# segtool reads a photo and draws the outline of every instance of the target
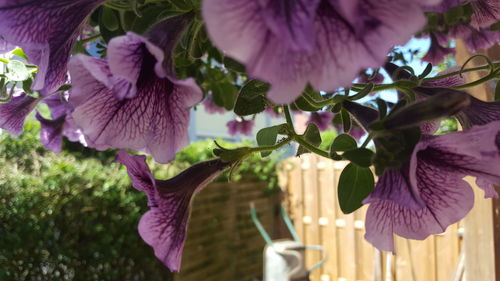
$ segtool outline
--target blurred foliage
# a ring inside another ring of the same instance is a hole
[[[63,152],[57,155],[43,148],[38,140],[39,125],[29,121],[25,127],[25,132],[19,137],[13,137],[7,134],[0,134],[0,161],[2,165],[0,178],[0,280],[87,280],[172,280],[172,276],[154,255],[152,249],[142,241],[137,231],[137,225],[141,215],[146,211],[146,199],[143,193],[131,187],[125,168],[114,162],[115,151],[95,152],[77,144],[65,143]],[[211,142],[205,141],[190,146],[180,153],[173,164],[163,165],[156,164],[150,165],[157,177],[166,178],[176,174],[193,163],[211,158]],[[277,186],[274,171],[274,160],[269,159],[261,160],[258,155],[243,163],[235,178],[251,176],[256,180],[269,180],[271,190]],[[221,177],[218,181],[227,181],[227,177]]]

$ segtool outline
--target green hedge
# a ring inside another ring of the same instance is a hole
[[[115,151],[95,152],[76,144],[65,143],[63,152],[58,155],[44,149],[38,142],[38,126],[34,123],[28,123],[22,136],[17,138],[4,134],[0,135],[0,162],[2,166],[0,173],[0,280],[100,280],[163,280],[172,280],[171,274],[154,256],[151,248],[142,241],[137,232],[137,222],[146,209],[145,196],[131,187],[125,169],[114,162]],[[152,164],[155,175],[164,178],[174,175],[191,164],[211,157],[210,142],[202,142],[189,147],[180,154],[174,164],[164,165]],[[243,164],[240,175],[235,176],[255,175],[256,179],[270,182],[270,192],[275,188],[274,160],[256,157]]]

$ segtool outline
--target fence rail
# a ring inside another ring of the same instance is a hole
[[[328,160],[311,154],[307,154],[297,158],[288,159],[280,164],[280,181],[285,194],[285,200],[292,219],[299,235],[305,244],[321,244],[327,248],[329,258],[324,266],[312,273],[310,281],[450,281],[454,276],[458,262],[461,244],[458,224],[450,226],[444,234],[432,236],[423,241],[411,241],[396,236],[395,243],[396,255],[381,253],[364,240],[364,221],[366,210],[366,206],[349,215],[343,214],[340,210],[337,199],[337,185],[340,174],[346,163]],[[319,261],[318,253],[312,251],[305,254],[308,267]]]

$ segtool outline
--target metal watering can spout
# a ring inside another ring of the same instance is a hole
[[[264,281],[309,281],[309,275],[311,271],[316,269],[323,265],[326,260],[326,250],[321,245],[305,245],[301,242],[285,209],[281,205],[281,213],[284,221],[294,240],[280,240],[272,241],[269,235],[259,221],[253,201],[250,206],[251,217],[261,235],[267,244],[264,250]],[[307,268],[305,264],[305,250],[317,250],[322,252],[322,260],[310,268]]]

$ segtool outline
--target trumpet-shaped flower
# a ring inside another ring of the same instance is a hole
[[[74,44],[86,18],[90,15],[91,11],[106,0],[45,0],[41,1],[25,0],[0,0],[0,34],[7,42],[22,48],[29,58],[30,63],[38,65],[39,69],[34,82],[32,88],[39,91],[43,94],[50,94],[66,81],[67,64]]]
[[[476,182],[485,192],[485,197],[498,197],[492,184],[500,184],[500,122],[496,121],[482,126],[476,126],[468,130],[439,136],[431,136],[423,135],[421,140],[415,147],[410,161],[397,170],[388,170],[380,177],[374,191],[364,202],[370,204],[367,212],[366,239],[381,250],[394,251],[393,234],[412,239],[423,239],[432,234],[444,232],[448,226],[463,218],[473,206],[474,196],[469,184],[462,179],[466,176],[476,176]]]
[[[143,191],[147,194],[149,210],[142,217],[139,223],[139,233],[146,243],[153,247],[156,256],[171,270],[176,271],[180,269],[183,247],[185,242],[191,202],[194,195],[223,172],[231,164],[215,160],[203,162],[196,164],[169,180],[155,180],[147,165],[144,156],[132,156],[124,151],[120,151],[116,160],[126,166],[133,185],[136,189]]]
[[[203,4],[203,15],[207,25],[207,30],[215,45],[237,60],[246,65],[247,71],[251,76],[272,83],[268,96],[276,104],[288,103],[299,97],[308,82],[317,90],[332,91],[340,87],[348,86],[362,69],[381,66],[386,59],[386,55],[394,45],[404,43],[416,32],[426,24],[421,5],[434,4],[439,1],[386,0],[382,1],[364,0],[353,1],[303,0],[292,1],[286,0],[206,0]]]
[[[151,154],[160,163],[169,162],[175,157],[175,153],[188,143],[187,128],[189,121],[189,109],[202,100],[202,92],[193,79],[177,80],[163,69],[164,52],[145,38],[129,32],[126,36],[116,37],[110,41],[108,49],[108,59],[101,59],[79,55],[72,60],[69,67],[73,83],[69,101],[75,108],[72,115],[76,125],[80,127],[88,145],[97,149],[118,148],[141,150]]]
[[[0,103],[0,128],[5,130],[13,135],[20,135],[22,132],[25,119],[36,106],[40,100],[36,98],[30,96],[24,93],[14,94],[14,95],[10,101],[5,103]]]

